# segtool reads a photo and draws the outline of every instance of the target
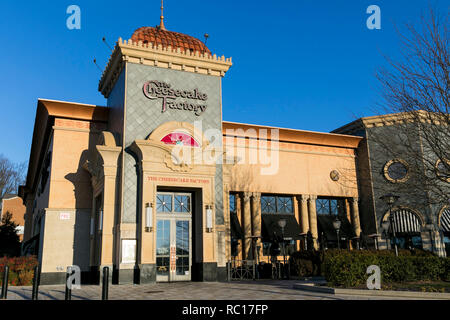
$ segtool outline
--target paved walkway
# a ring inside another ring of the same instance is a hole
[[[110,285],[109,296],[109,300],[346,300],[350,299],[367,300],[375,300],[386,299],[391,300],[394,298],[362,296],[338,295],[309,292],[293,289],[293,284],[299,281],[291,280],[278,281],[274,280],[261,280],[257,281],[221,282],[191,282],[161,283],[141,285]],[[72,291],[72,300],[101,300],[101,286],[85,285],[81,289]],[[64,285],[58,285],[56,286],[40,286],[39,295],[39,300],[64,300]],[[8,300],[30,300],[32,287],[8,287]]]

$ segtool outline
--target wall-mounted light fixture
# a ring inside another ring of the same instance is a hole
[[[94,236],[95,229],[95,225],[94,218],[91,218],[90,231],[90,235],[93,236]]]
[[[103,210],[100,210],[99,213],[99,223],[98,230],[101,231],[102,231],[103,223]]]
[[[152,232],[153,230],[153,204],[151,203],[147,203],[146,206],[146,216],[145,231],[148,232]]]
[[[213,225],[212,218],[212,205],[206,205],[206,226],[207,232],[212,232]]]

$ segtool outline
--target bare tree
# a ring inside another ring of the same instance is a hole
[[[377,73],[377,77],[381,86],[382,97],[378,111],[384,114],[397,114],[384,116],[385,122],[381,129],[370,130],[368,138],[378,145],[385,154],[394,159],[398,158],[405,159],[409,164],[408,169],[410,178],[407,184],[396,184],[396,187],[425,192],[430,203],[447,203],[450,196],[450,132],[449,97],[450,81],[449,72],[450,62],[449,39],[449,13],[440,16],[431,8],[428,14],[422,17],[421,24],[418,28],[410,24],[406,24],[406,32],[399,32],[400,40],[401,57],[397,62],[387,57],[388,67],[380,69]],[[386,164],[381,162],[374,165],[381,171]]]
[[[0,155],[0,200],[7,194],[11,193],[16,194],[19,186],[25,182],[25,178],[27,166],[26,163],[15,164],[8,159],[2,155]]]

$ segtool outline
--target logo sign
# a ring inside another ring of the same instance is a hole
[[[180,90],[172,88],[170,84],[163,82],[153,80],[145,83],[143,87],[143,92],[146,97],[151,100],[162,99],[162,114],[169,109],[184,110],[192,112],[197,116],[200,116],[207,108],[206,102],[208,98],[207,94],[201,93],[198,89],[190,90]]]

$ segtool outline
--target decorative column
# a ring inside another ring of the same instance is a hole
[[[307,195],[301,195],[297,198],[300,203],[300,215],[301,227],[302,233],[306,234],[309,230],[309,223],[308,204],[309,196]]]
[[[231,261],[231,229],[230,210],[229,203],[230,205],[229,190],[229,185],[224,183],[223,196],[223,208],[224,212],[225,234],[225,243],[226,261]]]
[[[361,231],[359,213],[358,198],[356,197],[352,198],[351,197],[352,208],[351,213],[351,217],[352,223],[356,237],[360,238]]]
[[[298,201],[296,196],[294,196],[292,200],[293,202],[293,209],[295,217],[295,218],[300,226],[301,223],[301,219],[299,205]],[[295,243],[295,249],[296,251],[300,249],[301,249],[301,240],[296,240]]]
[[[254,192],[252,195],[252,210],[251,214],[252,218],[252,230],[253,236],[261,237],[261,194],[259,193]],[[261,238],[254,242],[256,246],[260,245],[261,242]],[[261,252],[260,251],[259,256],[261,256]]]
[[[103,146],[97,145],[96,147],[98,152],[101,156],[103,161],[103,190],[102,195],[103,201],[102,206],[103,212],[102,223],[103,221],[101,240],[100,273],[104,266],[108,266],[111,272],[110,277],[111,278],[113,262],[114,243],[114,236],[113,232],[115,219],[116,204],[116,187],[117,163],[121,148],[114,146]]]
[[[313,239],[314,243],[314,248],[318,250],[318,234],[317,221],[316,202],[317,196],[315,195],[310,195],[308,200],[309,218],[309,227],[312,234]]]
[[[243,247],[244,259],[247,259],[249,255],[249,251],[251,247],[252,226],[251,217],[251,213],[250,198],[252,194],[251,192],[244,192],[243,197],[243,205],[242,220],[244,232],[244,240]]]
[[[308,207],[308,203],[307,201],[309,197],[306,195],[295,196],[296,204],[297,202],[298,212],[299,217],[298,220],[301,228],[301,232],[303,235],[303,239],[301,240],[302,244],[300,248],[302,250],[308,249],[307,248],[307,240],[306,236],[309,230],[309,222]]]

